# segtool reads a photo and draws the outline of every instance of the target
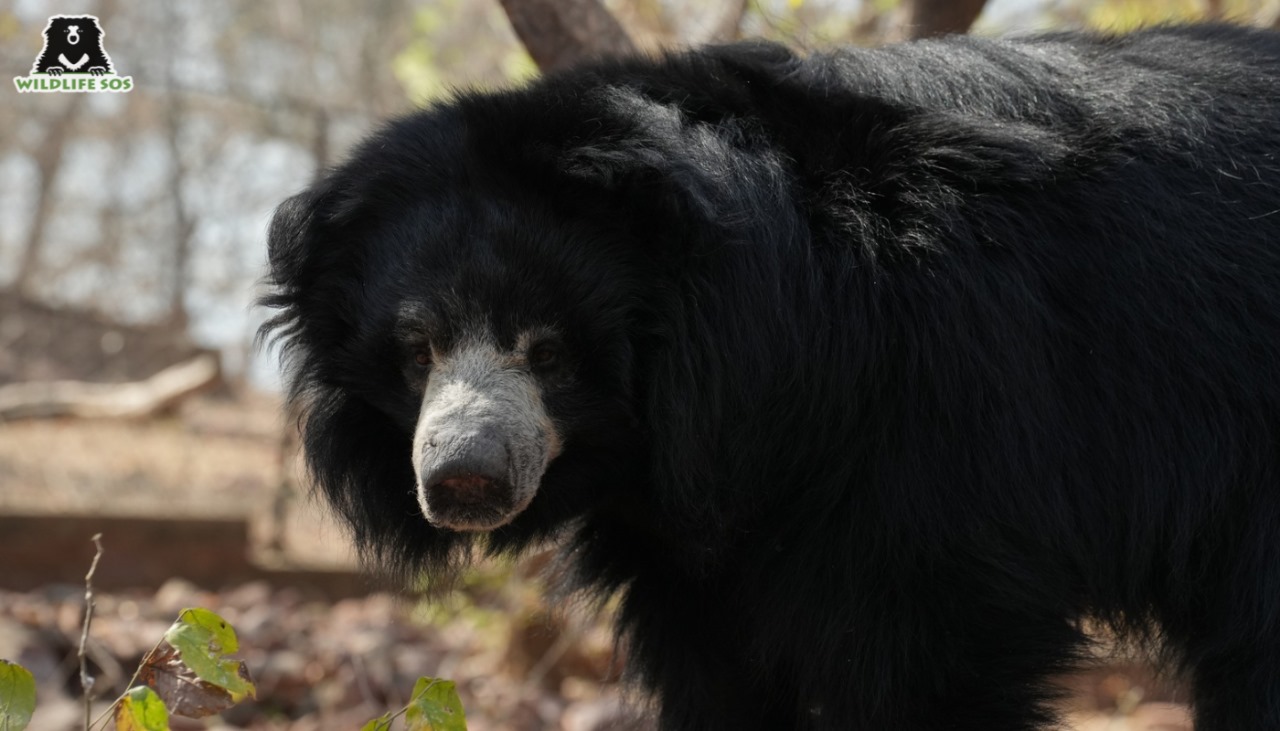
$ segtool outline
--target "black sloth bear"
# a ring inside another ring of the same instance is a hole
[[[388,124],[309,189],[281,205],[270,228],[270,332],[283,338],[311,471],[372,561],[401,571],[450,576],[476,544],[497,555],[556,540],[581,589],[621,599],[618,619],[633,674],[656,694],[662,729],[1005,730],[1053,725],[1054,678],[1089,656],[1086,624],[1159,649],[1189,678],[1199,731],[1280,730],[1280,36],[1215,26],[1157,28],[1120,36],[1068,33],[1008,40],[963,37],[801,56],[774,45],[752,43],[582,67],[506,92],[470,93]]]
[[[59,76],[65,73],[87,73],[100,76],[113,73],[111,61],[102,44],[104,33],[95,16],[77,16],[55,15],[50,18],[44,32],[44,47],[33,67],[32,72]]]

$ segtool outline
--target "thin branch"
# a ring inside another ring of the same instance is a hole
[[[535,663],[530,669],[526,677],[523,690],[529,691],[536,688],[555,665],[578,640],[581,634],[580,630],[575,624],[564,627],[552,644]]]
[[[84,718],[84,731],[89,731],[91,724],[91,712],[92,690],[95,680],[88,672],[86,646],[89,634],[94,608],[94,598],[92,580],[103,552],[100,533],[93,535],[92,540],[96,548],[95,554],[90,567],[85,577],[85,613],[78,651],[80,670],[80,680],[83,694]]]

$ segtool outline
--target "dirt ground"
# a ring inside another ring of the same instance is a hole
[[[241,634],[242,655],[259,681],[259,701],[223,713],[220,728],[311,730],[350,729],[406,700],[417,677],[428,675],[456,679],[473,729],[590,731],[605,723],[634,721],[617,687],[613,647],[606,624],[549,612],[539,601],[533,582],[505,566],[481,566],[456,594],[427,601],[413,596],[375,593],[343,599],[256,582],[212,590],[174,578],[161,586],[99,593],[92,645],[102,696],[122,691],[130,672],[181,606],[202,606],[221,612]],[[170,416],[142,421],[38,420],[0,423],[0,515],[154,516],[173,520],[241,517],[249,519],[251,544],[237,549],[266,556],[275,565],[358,571],[347,536],[310,498],[296,492],[305,475],[295,455],[284,456],[279,400],[268,394],[196,398]],[[83,587],[62,583],[30,591],[8,591],[0,570],[0,656],[15,658],[36,672],[42,687],[35,730],[56,731],[78,727],[75,649],[83,604]],[[280,526],[273,516],[285,478],[293,482]],[[84,575],[88,535],[84,553],[68,558],[74,576]],[[275,537],[284,553],[270,553],[265,546]],[[165,558],[165,545],[156,545],[154,560]]]
[[[103,680],[99,690],[122,690],[128,673],[180,606],[205,606],[222,612],[241,632],[244,657],[259,680],[260,701],[222,714],[221,721],[174,728],[255,728],[295,731],[345,730],[403,701],[418,675],[457,679],[472,730],[533,730],[594,731],[606,728],[645,728],[639,701],[616,686],[617,663],[605,621],[549,610],[521,567],[483,567],[458,594],[431,602],[382,594],[343,599],[310,596],[259,581],[214,591],[175,578],[158,587],[103,594],[92,643]],[[251,528],[250,553],[274,547],[273,561],[340,571],[358,571],[346,535],[305,493],[301,462],[283,443],[283,421],[275,395],[226,390],[186,402],[171,414],[145,420],[37,420],[0,423],[0,516],[148,516],[177,520],[195,517],[245,517]],[[27,307],[18,318],[0,306],[0,383],[32,378],[126,379],[147,376],[158,369],[120,358],[122,342],[132,343],[151,360],[171,361],[192,351],[163,330],[129,329],[61,317],[58,311]],[[6,591],[0,570],[0,654],[27,663],[42,681],[37,731],[76,729],[78,690],[73,646],[82,609],[82,588],[63,584],[32,591]],[[1068,720],[1077,731],[1190,731],[1189,717],[1174,690],[1153,681],[1143,667],[1114,664],[1069,680]]]
[[[260,701],[225,713],[214,729],[349,730],[406,697],[417,675],[437,675],[457,679],[472,729],[593,731],[608,728],[645,728],[635,697],[628,701],[614,681],[618,663],[604,622],[548,609],[539,599],[536,582],[511,567],[485,567],[455,596],[428,602],[379,594],[341,600],[302,595],[258,582],[213,592],[175,579],[156,589],[104,594],[94,638],[109,685],[119,685],[179,606],[199,605],[222,611],[242,635],[243,654],[260,682]],[[295,564],[357,570],[346,536],[310,499],[279,490],[282,483],[304,481],[299,461],[283,452],[278,399],[261,393],[197,398],[166,417],[141,421],[37,420],[0,424],[0,514],[147,515],[165,517],[249,516],[255,551],[274,539],[283,543],[285,560]],[[75,728],[74,639],[82,605],[82,589],[64,584],[26,592],[6,592],[0,579],[0,655],[16,656],[43,672],[41,731]],[[1164,702],[1177,695],[1137,666],[1114,665],[1072,679],[1068,719],[1078,731],[1187,731],[1192,728],[1184,706]],[[273,519],[281,495],[290,495],[282,524]]]

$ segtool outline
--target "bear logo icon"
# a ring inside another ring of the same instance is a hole
[[[44,47],[33,66],[32,73],[59,76],[65,73],[87,73],[97,77],[114,73],[110,59],[102,43],[104,32],[97,18],[89,15],[77,16],[56,15],[51,17],[44,31]]]

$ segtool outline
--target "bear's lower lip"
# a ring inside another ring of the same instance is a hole
[[[474,509],[456,509],[433,510],[428,513],[427,520],[433,527],[461,532],[478,532],[492,530],[508,523],[514,516],[506,513],[488,508]]]

